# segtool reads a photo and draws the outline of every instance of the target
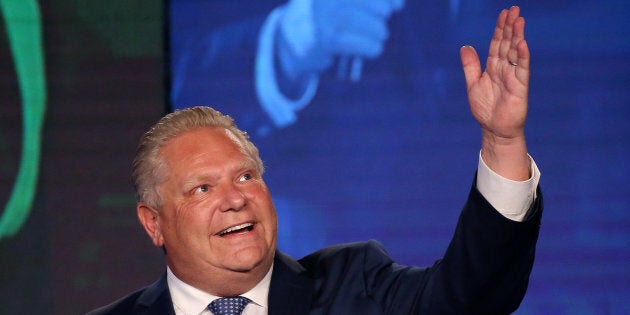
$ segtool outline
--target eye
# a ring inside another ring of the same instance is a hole
[[[203,184],[205,185],[201,185],[196,188],[196,192],[205,193],[209,191],[211,186]]]
[[[251,173],[245,173],[241,175],[238,179],[238,181],[247,181],[253,179],[253,177]]]

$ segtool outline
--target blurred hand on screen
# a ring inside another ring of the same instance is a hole
[[[318,74],[330,68],[336,57],[347,57],[372,59],[380,56],[383,50],[384,44],[389,34],[387,24],[388,19],[392,13],[402,8],[405,0],[292,0],[286,6],[286,10],[282,20],[278,42],[279,55],[281,68],[286,78],[291,79],[299,79],[309,75]]]

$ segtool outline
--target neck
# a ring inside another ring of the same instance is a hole
[[[209,268],[203,272],[185,272],[186,268],[178,268],[177,264],[168,263],[169,267],[175,276],[182,281],[190,285],[215,296],[227,297],[240,295],[251,290],[263,279],[271,267],[272,261],[267,262],[246,271],[236,271],[212,268]]]

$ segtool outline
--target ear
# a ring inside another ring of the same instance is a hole
[[[137,205],[137,215],[140,222],[151,239],[156,247],[161,247],[164,245],[164,241],[159,222],[159,212],[151,207],[144,203],[140,202]]]

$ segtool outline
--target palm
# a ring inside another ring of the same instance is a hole
[[[507,11],[503,11],[499,16],[491,43],[485,72],[482,73],[478,56],[472,47],[462,47],[461,56],[465,74],[469,101],[472,113],[485,132],[489,132],[494,136],[506,139],[522,136],[527,112],[527,103],[529,72],[529,51],[524,38],[524,19],[520,17],[518,7],[514,7]],[[516,62],[516,66],[509,63]]]

